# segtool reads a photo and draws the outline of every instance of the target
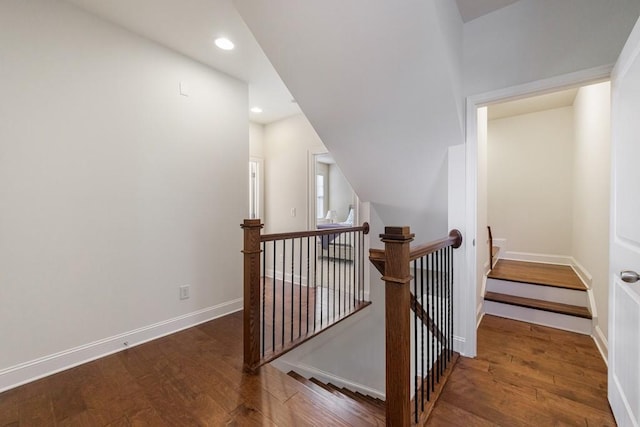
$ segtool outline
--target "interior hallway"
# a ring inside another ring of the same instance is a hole
[[[160,426],[225,425],[331,426],[369,425],[361,419],[346,418],[299,382],[269,366],[262,369],[260,375],[250,376],[242,373],[242,318],[239,312],[130,349],[0,394],[0,426],[126,426],[137,425]],[[606,398],[606,368],[590,337],[485,315],[479,331],[478,359],[461,358],[434,411],[429,425],[465,426],[502,425],[506,426],[567,424],[574,425],[615,425]]]

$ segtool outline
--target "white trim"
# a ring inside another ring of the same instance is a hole
[[[464,351],[466,347],[466,340],[465,338],[460,336],[454,335],[453,338],[453,347],[454,351],[455,351],[464,356],[465,356]]]
[[[480,302],[477,307],[476,314],[476,320],[477,318],[476,325],[476,329],[480,327],[481,322],[485,314],[484,307],[484,297]]]
[[[531,262],[538,263],[542,263],[562,265],[573,266],[574,259],[570,256],[562,255],[545,254],[521,252],[509,251],[504,253],[504,256],[500,258],[502,259]]]
[[[572,257],[572,266],[577,275],[580,277],[583,282],[587,287],[587,288],[591,289],[593,280],[592,275],[587,271],[585,267],[580,264],[576,259]]]
[[[608,341],[598,324],[593,329],[593,333],[592,337],[605,363],[608,368]]]
[[[526,307],[522,307],[508,304],[491,301],[485,301],[485,310],[487,314],[540,325],[591,336],[593,332],[592,328],[591,319],[588,319]]]
[[[337,386],[341,387],[380,399],[385,401],[385,392],[374,389],[359,383],[353,382],[344,378],[336,376],[327,372],[305,364],[298,364],[285,361],[281,359],[276,359],[270,364],[282,372],[288,372],[292,370],[308,379],[313,377],[325,383],[331,383]]]
[[[243,299],[240,298],[160,322],[86,344],[0,370],[0,392],[5,391],[36,380],[68,369],[153,340],[197,325],[241,310],[243,306]]]

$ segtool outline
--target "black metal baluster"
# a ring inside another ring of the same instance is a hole
[[[310,238],[311,237],[307,236],[307,278],[306,285],[307,283],[306,292],[306,335],[309,331],[309,295],[311,287],[310,278]]]
[[[435,260],[435,256],[433,252],[430,256],[431,262],[430,279],[431,279],[429,295],[431,299],[431,309],[430,318],[434,326],[434,332],[437,327],[435,324],[435,314],[436,310],[435,305],[435,282],[434,278]],[[435,334],[436,333],[431,333],[431,346],[432,354],[431,367],[430,369],[432,374],[431,377],[431,391],[435,392],[436,355],[435,348]]]
[[[424,387],[425,389],[424,380],[425,376],[429,376],[425,374],[424,363],[424,349],[425,345],[424,340],[425,331],[423,326],[421,326],[421,353],[420,357],[421,363],[421,409],[422,413],[424,410]],[[423,311],[422,315],[424,316],[424,309],[427,298],[425,297],[424,288],[425,274],[424,263],[426,256],[420,257],[420,294],[422,303]],[[428,322],[425,318],[424,320]]]
[[[415,413],[414,418],[417,425],[418,421],[418,377],[422,378],[422,374],[418,376],[418,304],[415,304],[415,308],[413,311],[413,361],[414,367],[413,394],[414,398],[413,398]],[[418,296],[418,262],[413,260],[413,296],[417,302],[421,302]],[[422,323],[420,323],[420,330],[422,330]]]
[[[333,293],[332,291],[333,297],[332,306],[333,308],[332,313],[333,321],[335,321],[336,307],[336,263],[335,265],[336,257],[336,246],[335,237],[331,243],[333,248],[333,258],[330,258],[330,265],[333,266],[333,277],[332,281],[333,287]]]
[[[275,351],[275,339],[276,317],[276,299],[277,301],[276,292],[276,259],[277,247],[276,245],[277,243],[274,239],[273,244],[273,256],[272,289],[272,303],[273,307],[272,314],[272,351]]]
[[[283,240],[282,267],[282,326],[281,333],[282,337],[281,346],[284,346],[285,338],[285,306],[286,308],[285,299],[285,286],[286,264],[286,240]]]
[[[454,287],[453,278],[453,247],[449,246],[449,294],[451,297],[449,317],[451,320],[451,327],[449,330],[449,336],[451,341],[451,347],[449,350],[449,357],[453,357],[453,297],[453,285]]]
[[[261,326],[262,332],[262,341],[261,356],[264,357],[265,353],[265,338],[265,330],[266,326],[265,321],[266,312],[265,314],[266,296],[266,242],[262,242],[261,248],[262,250],[262,272],[261,276],[262,282],[262,322]]]
[[[324,293],[323,289],[324,281],[324,262],[323,249],[324,245],[322,243],[320,247],[321,252],[320,267],[320,323],[320,327],[322,327],[323,319]],[[327,253],[328,255],[329,247],[327,243]],[[329,237],[322,236],[321,239],[327,238]]]
[[[438,375],[442,376],[443,354],[442,350],[444,338],[444,326],[442,321],[443,309],[442,281],[442,268],[441,270],[442,261],[441,257],[442,255],[440,251],[436,251],[437,263],[437,278],[438,302],[438,315],[437,322],[440,333],[441,339],[439,340],[438,353]],[[438,381],[439,384],[439,378]]]
[[[436,297],[437,303],[436,324],[439,330],[442,326],[440,319],[441,313],[441,306],[440,283],[439,273],[440,261],[440,257],[438,252],[436,250],[435,254],[436,260],[436,285],[435,283],[437,298]],[[441,361],[441,346],[442,342],[441,338],[438,342],[437,351],[438,351],[437,368],[437,376],[436,374],[437,383],[439,383],[441,370],[440,371]]]
[[[290,282],[291,290],[290,313],[290,340],[293,341],[294,331],[294,318],[295,320],[294,311],[294,307],[295,297],[294,293],[295,289],[295,239],[291,239],[291,277]]]
[[[302,263],[303,263],[302,259],[303,251],[302,238],[299,238],[299,278],[298,309],[299,317],[298,328],[299,326],[298,337],[302,336],[301,335],[302,305],[302,281],[303,277],[302,270]]]

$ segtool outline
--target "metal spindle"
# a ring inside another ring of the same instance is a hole
[[[424,330],[421,326],[422,335],[421,333],[421,354],[420,358],[421,362],[421,410],[424,411],[424,379],[425,375],[424,362],[424,345],[425,347],[424,338]],[[423,310],[424,310],[425,302],[429,298],[425,297],[424,288],[425,273],[424,266],[425,257],[424,256],[420,258],[420,294],[422,301]],[[427,330],[428,333],[428,327]]]
[[[273,307],[272,314],[272,351],[275,351],[275,339],[276,317],[276,299],[277,301],[276,294],[276,256],[277,250],[276,241],[273,241],[273,261],[272,294],[272,303]]]
[[[262,317],[261,332],[262,336],[261,349],[261,356],[264,357],[265,353],[266,341],[265,332],[266,324],[265,320],[266,314],[266,285],[267,287],[266,278],[266,242],[261,242],[262,258],[262,269],[261,273],[262,287]]]
[[[286,261],[286,240],[283,240],[282,267],[282,308],[281,325],[282,323],[281,333],[282,337],[281,346],[284,346],[285,338],[285,306],[286,308],[285,299],[285,283]]]
[[[311,287],[310,278],[310,239],[311,238],[307,237],[307,270],[306,268],[307,276],[306,274],[307,279],[306,284],[307,284],[306,291],[306,328],[305,333],[308,334],[309,330],[309,296]]]
[[[418,376],[418,316],[417,303],[416,308],[413,312],[413,347],[414,371],[415,373],[413,377],[414,379],[413,391],[414,399],[413,398],[415,413],[415,422],[418,423],[418,377],[422,378],[422,374]],[[417,302],[421,301],[418,297],[418,262],[413,260],[413,296]],[[420,329],[422,332],[422,323],[420,323]]]

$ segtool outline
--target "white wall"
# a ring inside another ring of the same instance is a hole
[[[633,0],[521,0],[509,6],[464,24],[464,43],[463,70],[464,93],[468,95],[482,93],[600,66],[614,64],[640,12],[640,2]]]
[[[572,194],[573,178],[573,107],[565,107],[556,109],[488,121],[488,223],[492,228],[494,238],[506,238],[509,252],[525,252],[550,255],[570,256],[572,248],[571,241],[573,210]]]
[[[249,152],[251,157],[260,158],[264,158],[264,125],[253,122],[249,122]]]
[[[608,307],[609,229],[610,177],[610,83],[606,82],[581,88],[574,102],[575,134],[574,150],[572,254],[579,264],[584,267],[592,277],[592,287],[597,309],[597,326],[606,339],[608,335]]]
[[[329,209],[335,210],[337,215],[336,222],[344,222],[349,214],[349,206],[354,204],[353,190],[337,165],[331,164],[329,167],[329,193],[330,197],[329,204]]]
[[[264,131],[265,183],[265,196],[266,212],[265,233],[270,233],[307,230],[309,214],[308,191],[308,166],[310,150],[318,149],[326,150],[320,139],[304,115],[300,114],[266,125]],[[290,215],[292,207],[296,212],[295,217]]]
[[[83,345],[100,345],[100,351],[110,352],[123,348],[122,342],[97,341],[181,317],[181,328],[189,325],[195,312],[197,320],[239,308],[242,294],[241,231],[238,224],[248,211],[247,172],[248,150],[247,85],[78,10],[64,2],[43,0],[8,0],[0,2],[0,85],[3,91],[0,106],[0,317],[0,389],[8,384],[2,378],[5,374],[19,382],[27,379],[9,367]],[[191,285],[191,299],[179,300],[179,285]],[[179,83],[185,81],[190,87],[189,97],[179,95]],[[136,344],[136,335],[129,338],[129,345]]]

